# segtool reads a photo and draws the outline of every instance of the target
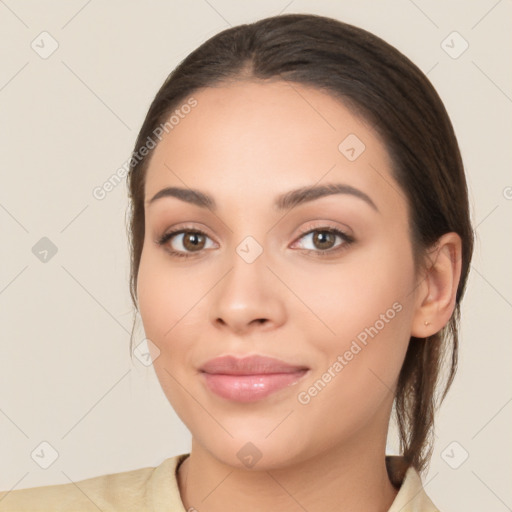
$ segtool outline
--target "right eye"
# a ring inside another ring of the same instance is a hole
[[[181,228],[167,233],[158,239],[157,243],[162,246],[168,244],[169,246],[168,251],[171,255],[179,257],[189,257],[201,252],[204,249],[212,248],[212,243],[208,245],[208,240],[212,242],[208,235],[202,231],[197,229],[185,229]]]

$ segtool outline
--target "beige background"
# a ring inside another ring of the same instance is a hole
[[[460,372],[438,418],[436,447],[429,472],[424,479],[427,491],[442,511],[504,511],[512,508],[511,480],[512,416],[511,327],[512,177],[510,173],[512,102],[511,34],[512,4],[511,0],[451,1],[400,0],[383,2],[360,1],[237,1],[232,0],[152,1],[75,0],[66,2],[0,0],[0,140],[1,150],[0,227],[0,490],[81,480],[93,476],[159,464],[163,459],[189,450],[189,435],[165,399],[152,369],[128,357],[132,312],[128,288],[128,250],[125,230],[126,186],[123,182],[98,201],[92,193],[125,163],[152,97],[173,67],[205,39],[229,26],[284,12],[309,12],[327,15],[366,28],[395,45],[425,71],[443,98],[458,135],[471,189],[472,213],[478,238],[463,314]],[[44,263],[32,251],[44,236],[58,248]],[[46,470],[39,466],[52,461],[52,448],[59,456]],[[454,59],[466,40],[470,47]],[[145,338],[140,328],[136,340]],[[390,440],[390,453],[397,449]]]

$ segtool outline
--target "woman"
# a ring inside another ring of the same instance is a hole
[[[129,230],[132,253],[131,295],[142,319],[157,376],[168,399],[193,436],[191,452],[164,460],[160,466],[96,477],[79,482],[0,493],[0,510],[240,510],[437,511],[422,487],[420,475],[429,462],[437,395],[444,398],[456,370],[459,308],[467,279],[473,244],[464,171],[455,135],[441,100],[423,73],[396,49],[364,30],[322,16],[293,14],[273,17],[222,31],[190,54],[169,76],[154,99],[138,137],[131,162],[129,184],[132,206]],[[402,455],[385,456],[389,420],[395,410]],[[442,363],[446,355],[450,363],[446,379],[442,379]]]

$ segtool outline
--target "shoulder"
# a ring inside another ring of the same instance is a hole
[[[156,502],[172,504],[178,500],[177,505],[181,504],[178,488],[176,484],[175,471],[177,464],[187,455],[180,455],[164,460],[158,467],[147,467],[118,473],[103,475],[70,483],[29,488],[25,489],[0,492],[0,512],[84,512],[101,510],[105,512],[121,511],[126,512],[136,512],[153,511]]]
[[[388,469],[388,473],[393,484],[398,488],[398,492],[392,505],[387,512],[440,512],[425,492],[420,475],[414,467],[407,467],[404,459],[400,456],[386,456],[386,464]]]

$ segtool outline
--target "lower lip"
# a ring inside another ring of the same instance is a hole
[[[308,370],[302,370],[291,373],[261,374],[255,375],[237,375],[213,374],[203,373],[208,388],[214,393],[223,398],[234,401],[241,402],[252,402],[263,399],[270,395],[295,383],[301,379]]]

